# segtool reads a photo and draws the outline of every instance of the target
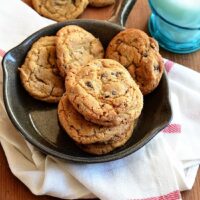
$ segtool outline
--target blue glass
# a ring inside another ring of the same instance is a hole
[[[188,25],[187,26],[187,27],[181,25],[181,26],[172,22],[167,19],[164,15],[166,13],[159,13],[163,10],[159,9],[160,5],[156,6],[156,1],[154,0],[149,0],[149,4],[151,8],[152,12],[152,13],[149,20],[148,26],[150,34],[158,41],[160,46],[165,49],[169,51],[182,54],[185,53],[190,53],[196,51],[200,49],[200,26],[196,28],[197,27],[192,27]],[[184,17],[180,18],[184,23]],[[196,24],[200,23],[198,21]],[[169,15],[170,17],[173,15]]]

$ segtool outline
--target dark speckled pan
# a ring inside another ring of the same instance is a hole
[[[131,139],[122,147],[106,155],[98,156],[92,156],[80,150],[61,128],[59,125],[57,117],[57,105],[50,104],[41,102],[34,99],[25,91],[20,82],[18,71],[18,67],[23,63],[28,50],[30,49],[32,44],[42,36],[51,35],[55,35],[60,28],[64,26],[74,24],[82,27],[93,34],[100,39],[106,49],[108,43],[116,34],[124,29],[123,27],[130,11],[135,3],[135,0],[127,0],[115,7],[117,11],[112,20],[115,24],[107,21],[91,20],[76,20],[53,24],[38,31],[29,37],[19,45],[11,50],[5,55],[3,60],[4,84],[3,88],[4,92],[4,100],[7,112],[12,122],[25,138],[28,141],[45,153],[68,160],[86,163],[91,163],[104,162],[119,159],[136,151],[148,142],[171,121],[172,113],[169,98],[168,86],[166,74],[164,73],[159,85],[156,90],[144,98],[144,107],[137,126]]]

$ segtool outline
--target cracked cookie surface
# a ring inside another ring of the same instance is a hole
[[[115,0],[89,0],[89,5],[93,6],[94,7],[103,7],[114,4],[115,2]]]
[[[118,125],[123,122],[131,121],[135,119],[140,115],[143,105],[143,96],[138,86],[132,78],[128,72],[121,64],[116,61],[109,59],[97,59],[92,61],[82,68],[76,72],[72,72],[72,71],[68,74],[65,82],[68,96],[70,101],[77,110],[88,120],[94,123],[106,126],[111,126]]]
[[[23,65],[19,68],[20,76],[21,81],[24,87],[32,97],[36,98],[36,99],[52,103],[58,102],[61,97],[65,91],[64,82],[63,78],[59,75],[59,71],[56,65],[56,53],[55,42],[56,36],[47,36],[41,38],[33,44],[26,57]]]
[[[83,13],[89,2],[87,1],[89,0],[32,0],[32,3],[35,10],[40,14],[48,18],[58,21],[63,21],[76,18]]]
[[[135,125],[135,124],[136,123],[132,122],[128,129],[128,130],[125,131],[125,130],[121,133],[116,135],[110,139],[110,140],[106,142],[90,144],[86,145],[79,145],[78,143],[79,148],[88,153],[96,155],[101,155],[106,154],[116,149],[117,148],[122,147],[131,137],[132,136]]]
[[[102,45],[99,39],[95,38],[93,35],[82,28],[78,26],[72,25],[64,27],[57,32],[57,45],[56,45],[58,61],[58,67],[62,76],[65,77],[66,74],[68,70],[76,68],[79,68],[85,65],[90,61],[94,59],[101,58],[103,58],[104,54],[104,50]]]
[[[149,93],[153,91],[158,85],[163,73],[164,65],[163,59],[159,53],[159,48],[158,44],[154,39],[150,37],[144,32],[137,29],[127,29],[121,32],[114,37],[109,44],[106,51],[106,57],[115,60],[119,62],[126,67],[133,78],[139,86],[141,90],[144,95]]]
[[[116,135],[120,134],[129,129],[130,125],[129,123],[123,124],[123,123],[118,126],[110,127],[104,127],[90,122],[85,120],[83,116],[79,113],[76,110],[69,101],[67,96],[65,93],[61,99],[58,106],[58,116],[60,123],[63,128],[71,138],[75,141],[80,144],[89,144],[97,142],[104,142],[109,140],[115,135]]]

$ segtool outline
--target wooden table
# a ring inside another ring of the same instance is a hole
[[[34,195],[16,178],[12,175],[9,169],[5,156],[1,147],[0,148],[0,186],[1,184],[0,191],[0,200],[55,200],[58,199],[53,197],[43,196],[39,197]],[[150,10],[148,6],[147,0],[138,0],[135,6],[128,19],[126,26],[129,27],[133,27],[141,29],[147,32],[147,21],[150,14]],[[163,57],[173,60],[175,62],[182,64],[199,72],[200,72],[200,51],[198,52],[186,55],[179,55],[171,53],[161,49],[161,53]],[[109,8],[95,9],[88,8],[85,12],[81,17],[85,18],[108,19],[111,13],[112,7],[107,7]],[[190,191],[182,192],[182,196],[183,200],[200,200],[200,170],[199,170],[193,189]],[[31,6],[30,0],[23,0]]]

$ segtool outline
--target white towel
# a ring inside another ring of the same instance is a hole
[[[162,131],[146,145],[136,152],[122,159],[106,163],[90,164],[79,164],[62,160],[51,156],[42,154],[35,148],[23,139],[23,138],[14,127],[10,121],[5,111],[2,94],[2,71],[0,71],[0,140],[8,161],[12,173],[19,179],[36,195],[49,195],[66,199],[93,197],[95,196],[101,199],[132,200],[154,200],[165,199],[174,200],[181,199],[180,191],[191,189],[196,176],[200,161],[200,89],[200,74],[176,63],[166,60],[165,66],[168,73],[173,113],[173,119],[170,125]],[[0,58],[4,53],[18,44],[31,34],[41,28],[54,22],[38,15],[35,11],[19,0],[0,0]]]

